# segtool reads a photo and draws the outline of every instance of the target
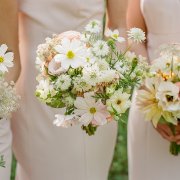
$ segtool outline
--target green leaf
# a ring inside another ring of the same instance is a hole
[[[89,126],[84,126],[84,125],[81,127],[82,129],[83,130],[90,136],[94,135],[97,129],[97,127],[96,127],[91,124],[87,125]]]
[[[5,168],[5,164],[4,157],[2,154],[0,157],[0,167],[1,167]]]

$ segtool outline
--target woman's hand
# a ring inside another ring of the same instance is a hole
[[[156,128],[155,128],[162,137],[170,142],[176,142],[176,138],[171,129],[167,124],[163,124],[159,123]]]

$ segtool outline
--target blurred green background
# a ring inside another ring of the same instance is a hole
[[[116,144],[114,156],[111,167],[109,174],[109,180],[128,180],[128,168],[127,151],[127,125],[122,122],[119,122],[118,129],[118,133],[117,144]],[[15,180],[15,176],[16,162],[14,158],[12,165],[12,169],[11,180]]]

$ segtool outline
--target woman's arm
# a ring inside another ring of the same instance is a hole
[[[126,39],[126,14],[128,2],[128,0],[107,0],[107,27],[111,29],[118,29],[121,37],[125,37]],[[126,48],[126,43],[120,44],[120,49],[122,49],[122,50]]]
[[[20,73],[20,60],[19,56],[18,39],[18,12],[17,1],[15,0],[1,0],[0,5],[0,44],[8,44],[6,45],[10,48],[7,50],[13,51],[15,56],[14,61],[14,67],[9,69],[9,72],[6,78],[10,81],[13,80],[13,81],[17,81],[18,78]]]
[[[140,0],[129,0],[127,12],[127,16],[126,20],[127,22],[127,27],[128,29],[136,27],[137,28],[141,28],[147,35],[147,30],[145,22],[143,16],[141,12],[140,5]],[[143,44],[134,44],[132,48],[132,49],[136,54],[140,54],[145,57],[148,57],[146,46],[146,43],[141,43]],[[130,43],[132,43],[131,41]]]

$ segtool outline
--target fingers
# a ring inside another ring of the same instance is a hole
[[[156,129],[161,135],[163,138],[171,142],[175,142],[176,140],[174,136],[172,131],[168,125],[164,124],[158,124],[157,128]]]
[[[176,141],[177,144],[180,145],[180,135],[176,135],[175,137]]]
[[[174,142],[175,141],[175,137],[172,135],[170,135],[162,129],[157,129],[157,130],[163,138],[171,142]]]

